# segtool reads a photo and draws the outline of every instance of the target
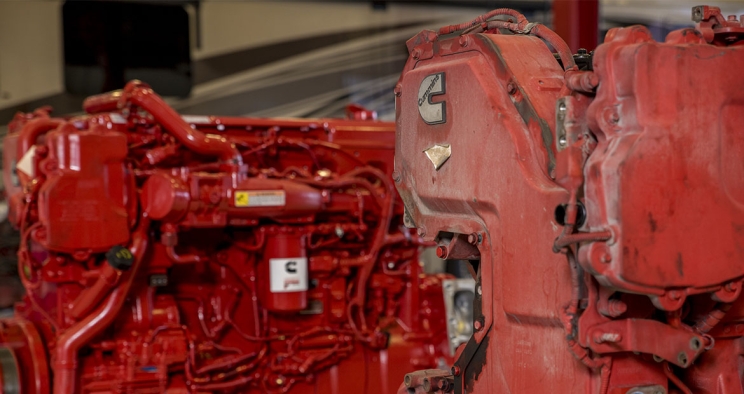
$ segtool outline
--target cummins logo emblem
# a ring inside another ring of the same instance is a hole
[[[444,101],[436,103],[431,102],[432,96],[440,95],[445,93],[445,73],[441,72],[427,76],[423,79],[419,88],[418,97],[418,107],[421,118],[428,124],[440,124],[446,122],[446,107]]]

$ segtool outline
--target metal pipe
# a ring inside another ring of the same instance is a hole
[[[18,148],[17,149],[17,159],[20,160],[31,147],[36,144],[38,137],[60,126],[64,122],[62,119],[40,118],[29,121],[26,125],[24,125],[20,132]]]
[[[200,154],[220,157],[220,159],[238,165],[243,163],[241,155],[235,146],[223,136],[207,135],[197,130],[191,128],[189,124],[185,122],[179,114],[169,106],[148,86],[137,80],[128,83],[124,88],[119,107],[123,107],[122,103],[129,102],[145,110],[153,116],[153,118],[185,146],[189,149]]]
[[[140,221],[138,228],[133,234],[133,240],[131,250],[134,257],[134,262],[125,279],[109,296],[105,303],[100,306],[81,321],[65,330],[58,338],[55,350],[54,372],[55,376],[53,388],[53,394],[66,394],[75,392],[75,384],[77,380],[77,357],[79,350],[95,336],[104,330],[113,322],[120,311],[128,295],[129,291],[142,263],[148,244],[149,219],[144,217]]]
[[[93,285],[83,290],[72,304],[69,310],[68,315],[76,320],[83,316],[87,315],[91,309],[98,305],[101,299],[108,294],[111,290],[118,282],[120,277],[121,271],[115,269],[105,261],[103,266],[99,271],[99,277]]]

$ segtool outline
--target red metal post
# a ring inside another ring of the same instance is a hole
[[[568,44],[572,51],[576,52],[580,48],[584,48],[588,50],[592,50],[598,45],[598,8],[599,10],[598,0],[553,0],[553,25],[554,29]]]

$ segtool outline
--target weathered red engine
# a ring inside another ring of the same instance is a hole
[[[363,388],[369,392],[393,392],[407,370],[448,364],[449,354],[442,287],[446,275],[424,275],[417,258],[421,239],[403,226],[403,209],[390,178],[393,163],[394,125],[365,119],[372,113],[359,110],[352,113],[358,120],[281,120],[179,115],[147,86],[135,81],[123,90],[87,99],[84,105],[87,115],[65,119],[51,118],[47,109],[15,117],[4,145],[5,179],[11,202],[10,217],[22,232],[18,269],[27,292],[12,319],[2,321],[0,356],[4,393],[56,393],[317,392],[340,393]]]
[[[406,207],[407,217],[425,239],[439,242],[438,254],[445,258],[470,260],[478,270],[473,338],[460,348],[452,371],[430,370],[408,374],[402,392],[663,394],[668,393],[744,393],[744,303],[740,296],[744,274],[744,59],[744,26],[735,16],[723,17],[717,7],[699,6],[692,10],[697,26],[672,32],[663,43],[656,42],[644,26],[611,29],[595,52],[573,54],[555,33],[509,9],[499,9],[470,22],[421,33],[408,42],[410,57],[397,87],[397,136],[394,179]]]

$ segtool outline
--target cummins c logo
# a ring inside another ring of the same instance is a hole
[[[427,76],[423,79],[419,88],[418,97],[418,107],[420,115],[426,124],[440,124],[446,122],[446,108],[444,100],[434,104],[431,100],[432,96],[440,95],[445,93],[445,73],[441,72]]]

